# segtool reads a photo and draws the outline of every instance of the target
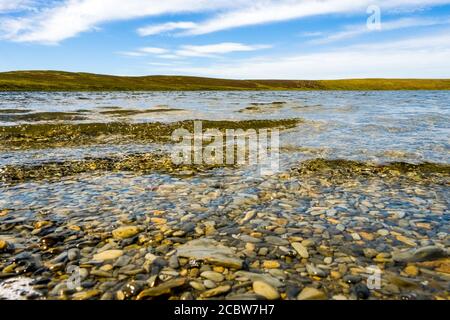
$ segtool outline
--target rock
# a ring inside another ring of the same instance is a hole
[[[8,247],[8,243],[4,240],[0,240],[0,252],[6,251],[6,250]]]
[[[147,289],[140,292],[136,299],[141,300],[148,297],[155,297],[160,296],[166,294],[170,294],[172,289],[178,287],[185,285],[187,279],[183,278],[177,278],[163,283],[156,287]]]
[[[169,258],[168,264],[171,268],[176,269],[179,267],[179,263],[178,258],[176,255],[174,255]]]
[[[353,240],[357,241],[361,240],[361,238],[359,234],[355,232],[356,233],[352,233],[351,235],[353,239]]]
[[[67,253],[67,256],[70,261],[74,261],[79,259],[78,258],[80,257],[80,250],[76,248],[72,249],[69,249]]]
[[[225,286],[220,286],[209,290],[204,292],[200,295],[203,298],[208,298],[213,297],[224,294],[230,291],[231,290],[231,286],[229,285],[223,285]]]
[[[247,235],[243,234],[245,235],[241,235],[240,238],[242,241],[250,243],[258,243],[262,242],[262,240],[258,238],[257,238]]]
[[[350,284],[354,284],[359,283],[362,279],[362,277],[358,275],[346,275],[343,277],[343,281]]]
[[[256,212],[254,211],[250,211],[248,212],[247,212],[243,218],[243,219],[240,220],[239,223],[240,224],[242,225],[243,224],[250,220],[255,216]]]
[[[203,283],[205,287],[205,288],[209,289],[216,288],[217,286],[215,282],[211,280],[207,279],[206,280],[205,279]]]
[[[246,278],[252,281],[260,281],[269,284],[274,287],[281,287],[284,285],[281,281],[274,277],[268,274],[264,274],[254,273],[243,271],[239,271],[235,273],[236,278],[237,277],[241,277]]]
[[[396,239],[399,241],[412,247],[416,247],[417,246],[416,242],[412,239],[409,238],[402,235],[398,235],[397,234]]]
[[[221,274],[217,272],[211,271],[205,271],[201,273],[201,276],[207,279],[211,280],[215,282],[221,282],[224,280],[224,276]]]
[[[409,276],[415,277],[416,276],[419,274],[419,269],[417,267],[413,265],[408,265],[410,266],[407,266],[404,270],[405,273]]]
[[[321,291],[315,288],[309,287],[305,287],[300,293],[297,297],[297,300],[322,300],[327,299],[326,294]]]
[[[371,259],[377,256],[378,254],[378,253],[375,249],[369,248],[364,248],[363,251],[365,257],[369,259]]]
[[[113,260],[118,258],[123,255],[123,251],[121,250],[108,250],[94,255],[93,258],[94,261],[100,261]]]
[[[447,257],[448,255],[446,250],[436,246],[429,246],[421,248],[398,252],[393,252],[392,255],[393,260],[397,262],[402,262],[406,263],[413,262],[417,262],[430,261],[438,259]]]
[[[267,299],[268,300],[276,300],[280,298],[279,292],[273,287],[269,284],[261,281],[256,281],[254,282],[253,283],[253,289],[256,294],[261,296]]]
[[[268,269],[276,269],[280,267],[280,263],[278,261],[272,260],[267,260],[263,262],[263,268]]]
[[[222,245],[215,240],[207,239],[200,239],[196,240],[193,240],[185,244],[178,247],[177,252],[177,256],[197,260],[201,260],[213,264],[226,267],[238,269],[242,269],[243,262],[236,254],[234,250],[228,247]]]
[[[196,290],[201,291],[202,291],[206,290],[205,286],[201,283],[196,281],[191,281],[189,284],[190,286]]]
[[[419,286],[420,285],[416,282],[408,278],[395,275],[389,275],[385,278],[392,284],[393,284],[398,287],[405,288],[413,289],[414,288],[418,288]]]
[[[355,294],[358,299],[368,299],[370,296],[370,291],[367,286],[363,283],[357,283],[352,289],[353,293]]]
[[[119,239],[123,239],[130,238],[134,236],[139,233],[139,228],[135,226],[122,226],[124,227],[120,227],[112,231],[112,234],[114,238]]]
[[[75,300],[87,300],[95,297],[100,295],[101,293],[101,291],[94,289],[94,290],[79,292],[76,293],[72,295],[72,299]]]
[[[273,245],[280,246],[284,246],[289,244],[290,243],[286,240],[279,237],[273,236],[267,236],[266,238],[265,236],[265,241]]]
[[[375,238],[373,234],[366,232],[359,232],[359,235],[365,240],[369,241],[373,241]]]
[[[50,221],[39,221],[34,223],[34,228],[37,229],[47,228],[53,225],[54,224]]]
[[[333,262],[333,258],[331,257],[325,257],[324,259],[324,263],[327,264],[331,264]]]
[[[301,257],[306,259],[309,258],[309,254],[307,248],[302,245],[301,243],[295,242],[291,244],[292,246],[297,252]]]
[[[326,277],[326,273],[322,270],[318,268],[311,264],[307,264],[306,267],[308,274],[312,276],[325,277]]]
[[[385,229],[380,229],[376,232],[381,236],[385,236],[389,235],[390,231],[389,233],[389,230]]]

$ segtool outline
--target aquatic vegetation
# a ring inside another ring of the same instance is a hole
[[[193,121],[180,121],[182,122],[162,123],[158,122],[146,123],[133,123],[121,122],[99,123],[86,123],[74,124],[70,123],[60,124],[49,123],[43,124],[30,124],[15,126],[6,126],[0,127],[0,149],[19,149],[42,148],[76,146],[112,143],[124,144],[130,142],[170,142],[173,131],[179,128],[184,128],[193,132]],[[282,120],[255,120],[233,121],[203,121],[203,125],[204,129],[216,128],[220,130],[233,129],[241,129],[245,130],[249,129],[274,128],[291,128],[302,122],[300,119],[286,119]]]

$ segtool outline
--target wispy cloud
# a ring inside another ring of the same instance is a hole
[[[170,22],[166,23],[157,25],[151,25],[144,27],[138,29],[137,31],[139,35],[144,36],[149,36],[164,33],[169,31],[178,30],[185,30],[192,29],[196,27],[196,24],[192,22]]]
[[[23,10],[28,9],[33,5],[33,1],[31,0],[0,0],[0,13],[11,12]]]
[[[240,43],[227,42],[223,43],[208,45],[202,45],[198,46],[190,45],[185,45],[181,47],[181,49],[176,51],[177,56],[196,57],[204,57],[213,56],[219,54],[225,54],[235,52],[244,52],[253,51],[271,48],[271,45],[248,45]]]
[[[135,51],[129,51],[119,52],[119,54],[129,56],[138,57],[150,55],[153,55],[159,58],[166,59],[176,59],[184,57],[214,57],[235,52],[247,52],[271,48],[271,45],[253,45],[231,42],[203,45],[182,45],[177,49],[172,51],[167,49],[154,47],[149,47],[141,48]]]
[[[421,37],[407,38],[397,41],[389,41],[373,44],[363,44],[344,47],[339,49],[322,52],[282,56],[272,56],[247,59],[228,63],[207,65],[199,67],[186,67],[172,68],[173,74],[180,74],[210,76],[228,78],[255,79],[327,79],[352,78],[448,78],[450,67],[450,29],[443,32]]]
[[[450,17],[446,17],[444,18],[404,18],[395,20],[387,21],[383,21],[381,25],[381,30],[373,30],[369,29],[366,25],[352,25],[346,26],[343,30],[338,32],[325,35],[322,33],[317,35],[319,38],[309,41],[309,43],[316,44],[324,44],[356,37],[366,34],[381,31],[390,31],[408,28],[426,27],[439,25],[450,24]]]
[[[170,51],[164,48],[154,47],[144,47],[138,49],[134,51],[126,51],[118,52],[118,54],[124,55],[126,56],[137,57],[148,56],[146,55],[156,54],[160,55],[165,54],[169,52]]]
[[[11,17],[0,22],[0,38],[21,42],[56,43],[75,36],[83,32],[95,30],[104,23],[109,22],[182,13],[203,13],[207,15],[208,19],[198,22],[192,22],[176,21],[159,25],[153,25],[141,28],[137,31],[142,35],[152,35],[177,30],[180,34],[191,35],[204,34],[239,27],[284,21],[318,15],[360,12],[365,12],[366,7],[370,4],[377,3],[387,9],[410,8],[449,3],[450,0],[326,0],[319,1],[301,0],[200,0],[100,0],[63,0],[65,1],[36,2],[35,12],[18,17]],[[0,0],[4,8],[10,8],[22,3],[18,0]]]

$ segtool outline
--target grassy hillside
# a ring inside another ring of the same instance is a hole
[[[431,80],[421,79],[368,79],[312,81],[306,80],[233,80],[177,76],[160,76],[124,77],[83,73],[74,73],[55,71],[20,71],[0,73],[0,91],[116,91],[120,90],[129,91],[184,90],[450,90],[450,79],[443,80],[435,79]]]

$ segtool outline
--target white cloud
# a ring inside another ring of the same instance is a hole
[[[381,31],[389,31],[407,28],[412,28],[432,26],[447,24],[450,24],[450,18],[439,19],[437,18],[402,18],[402,19],[387,21],[382,21],[381,27]],[[343,31],[338,32],[324,36],[321,33],[316,36],[323,36],[319,38],[309,41],[309,43],[316,44],[323,44],[338,41],[355,37],[365,34],[369,33],[378,32],[378,30],[371,30],[364,25],[353,25],[349,26],[346,26]]]
[[[154,54],[159,54],[159,55],[168,53],[170,51],[168,50],[163,48],[155,47],[145,47],[138,49],[135,51],[126,51],[118,52],[118,54],[125,55],[125,56],[138,57],[146,56]]]
[[[196,57],[204,57],[213,56],[219,54],[223,54],[235,52],[241,52],[252,51],[270,48],[272,46],[264,45],[248,45],[239,43],[227,42],[228,43],[223,43],[208,45],[202,45],[198,46],[190,45],[185,45],[181,47],[181,49],[176,51],[177,56]]]
[[[104,23],[148,17],[181,13],[207,13],[210,18],[202,22],[172,22],[168,24],[157,25],[141,28],[139,32],[144,35],[149,35],[161,32],[180,30],[182,34],[202,34],[244,26],[283,21],[318,15],[342,13],[365,12],[366,7],[370,4],[378,3],[385,9],[412,8],[446,3],[450,3],[450,0],[323,0],[319,1],[303,0],[166,0],[81,0],[47,1],[37,0],[33,13],[18,17],[11,17],[0,22],[0,38],[22,42],[56,43],[75,36],[83,32],[95,30]],[[5,8],[12,6],[8,2],[15,4],[22,2],[18,0],[0,0]]]
[[[297,0],[281,0],[277,1],[256,1],[250,6],[243,9],[241,8],[220,14],[208,20],[198,24],[194,27],[181,34],[188,35],[199,35],[239,27],[269,23],[284,21],[319,15],[344,13],[365,12],[368,6],[376,4],[380,5],[383,10],[385,9],[409,7],[435,5],[437,4],[450,3],[449,0],[381,0],[376,1],[372,0],[327,0],[319,1]]]
[[[219,55],[236,52],[244,52],[253,51],[271,48],[271,45],[249,45],[240,43],[226,42],[227,43],[222,43],[206,45],[185,45],[181,46],[176,50],[171,50],[155,47],[146,47],[138,49],[135,51],[128,51],[118,52],[119,54],[134,57],[141,57],[150,55],[154,55],[156,57],[164,59],[177,59],[185,57],[215,57]]]
[[[175,30],[192,29],[196,27],[196,24],[192,22],[170,22],[166,23],[157,25],[152,25],[140,28],[137,31],[139,35],[143,36],[147,36],[154,35],[171,31]]]
[[[99,25],[107,22],[125,20],[174,13],[203,12],[226,8],[231,8],[237,5],[242,4],[243,0],[232,1],[220,0],[167,0],[163,1],[155,0],[65,0],[49,8],[45,8],[34,14],[25,17],[8,19],[0,25],[0,31],[3,30],[3,38],[16,41],[25,42],[56,43],[68,38],[74,37],[80,33],[93,30]],[[13,31],[5,29],[5,25],[13,24],[17,27]]]
[[[28,8],[32,5],[32,1],[30,0],[0,0],[0,13],[8,12],[17,11],[23,10]]]
[[[395,41],[382,43],[352,46],[337,50],[279,57],[256,58],[221,64],[216,64],[199,67],[171,68],[174,74],[181,74],[227,78],[254,79],[324,79],[359,78],[449,78],[450,62],[450,29],[445,32],[426,37],[404,39],[400,41]]]
[[[145,47],[138,50],[143,53],[154,54],[164,54],[168,52],[168,50],[163,48],[153,47]]]

